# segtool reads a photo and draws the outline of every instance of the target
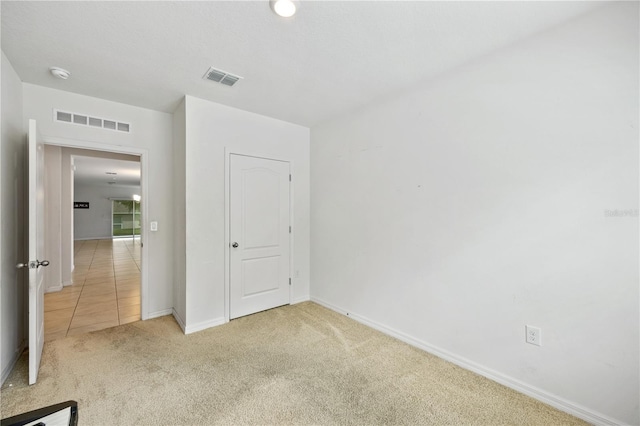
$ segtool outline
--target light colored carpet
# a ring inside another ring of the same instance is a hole
[[[583,425],[582,421],[491,381],[396,340],[313,303],[308,302],[267,311],[232,321],[228,324],[185,336],[170,316],[46,342],[38,384],[27,386],[26,360],[24,356],[3,386],[1,393],[2,418],[66,400],[78,401],[80,425],[160,425],[329,424],[352,425],[396,424],[463,425]]]

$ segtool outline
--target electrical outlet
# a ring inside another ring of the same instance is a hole
[[[526,342],[534,345],[541,346],[541,329],[537,327],[526,325],[525,328],[526,338]]]

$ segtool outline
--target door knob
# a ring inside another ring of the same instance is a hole
[[[50,262],[47,260],[40,261],[36,260],[37,261],[30,261],[27,263],[17,263],[16,268],[20,269],[22,268],[35,269],[41,266],[45,267],[49,266]]]
[[[237,248],[239,246],[237,242],[234,242],[232,245],[233,248]]]

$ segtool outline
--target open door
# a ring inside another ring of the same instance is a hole
[[[44,295],[43,274],[39,266],[47,266],[50,262],[42,260],[44,252],[44,185],[43,181],[44,171],[44,144],[36,128],[36,120],[29,120],[28,141],[28,179],[29,183],[28,208],[28,248],[29,260],[25,263],[19,263],[17,268],[29,268],[29,384],[34,384],[37,378],[44,342]]]

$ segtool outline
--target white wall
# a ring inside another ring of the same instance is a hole
[[[237,151],[267,155],[291,161],[292,166],[294,199],[293,222],[293,303],[309,299],[309,129],[303,127],[191,97],[185,96],[186,120],[186,319],[187,331],[200,329],[224,322],[225,273],[225,147]]]
[[[61,240],[60,244],[61,258],[61,275],[62,285],[65,286],[73,284],[73,278],[72,274],[74,267],[74,232],[73,227],[74,217],[73,210],[74,178],[73,161],[72,157],[69,153],[67,148],[62,148],[61,171],[61,200],[60,204],[61,218]]]
[[[45,240],[44,249],[45,259],[50,262],[49,266],[43,269],[43,277],[45,288],[45,292],[58,291],[62,290],[62,250],[61,252],[62,238],[61,228],[62,222],[62,199],[62,148],[55,146],[45,145],[44,156],[44,171],[45,175],[44,182],[44,193]]]
[[[596,422],[639,423],[638,160],[638,3],[614,4],[474,62],[410,92],[312,128],[312,298],[455,361]],[[542,347],[524,343],[524,324],[542,327]],[[634,210],[633,216],[607,217],[606,210]]]
[[[25,192],[27,187],[26,176],[26,139],[23,127],[22,106],[22,83],[3,52],[1,56],[1,133],[0,156],[0,186],[1,190],[0,203],[0,277],[1,281],[0,306],[0,355],[1,383],[6,379],[25,344],[25,321],[26,311],[25,306],[26,272],[15,268],[16,263],[26,261],[25,229]]]
[[[113,147],[114,152],[121,152],[121,147],[128,147],[146,151],[149,181],[145,183],[148,193],[145,208],[144,224],[147,230],[149,221],[159,221],[159,232],[146,232],[144,244],[148,251],[148,263],[154,267],[148,268],[149,293],[148,298],[148,312],[142,312],[151,317],[170,313],[173,305],[173,234],[171,230],[173,221],[172,153],[173,147],[172,115],[155,111],[25,83],[23,87],[24,99],[24,120],[35,118],[46,142],[52,138],[61,138],[69,140],[78,140]],[[103,117],[107,117],[132,123],[132,133],[125,133],[55,122],[52,117],[54,108]]]
[[[74,209],[74,239],[79,240],[102,239],[108,239],[112,238],[112,199],[123,199],[132,200],[134,194],[140,195],[140,186],[133,186],[115,185],[109,186],[90,184],[84,184],[76,183],[74,187],[74,200],[77,202],[90,202],[89,209]]]
[[[174,224],[173,228],[174,236],[174,315],[183,329],[185,328],[186,308],[186,205],[185,197],[186,189],[186,126],[185,103],[184,98],[173,115],[174,148],[173,156],[174,211]]]

